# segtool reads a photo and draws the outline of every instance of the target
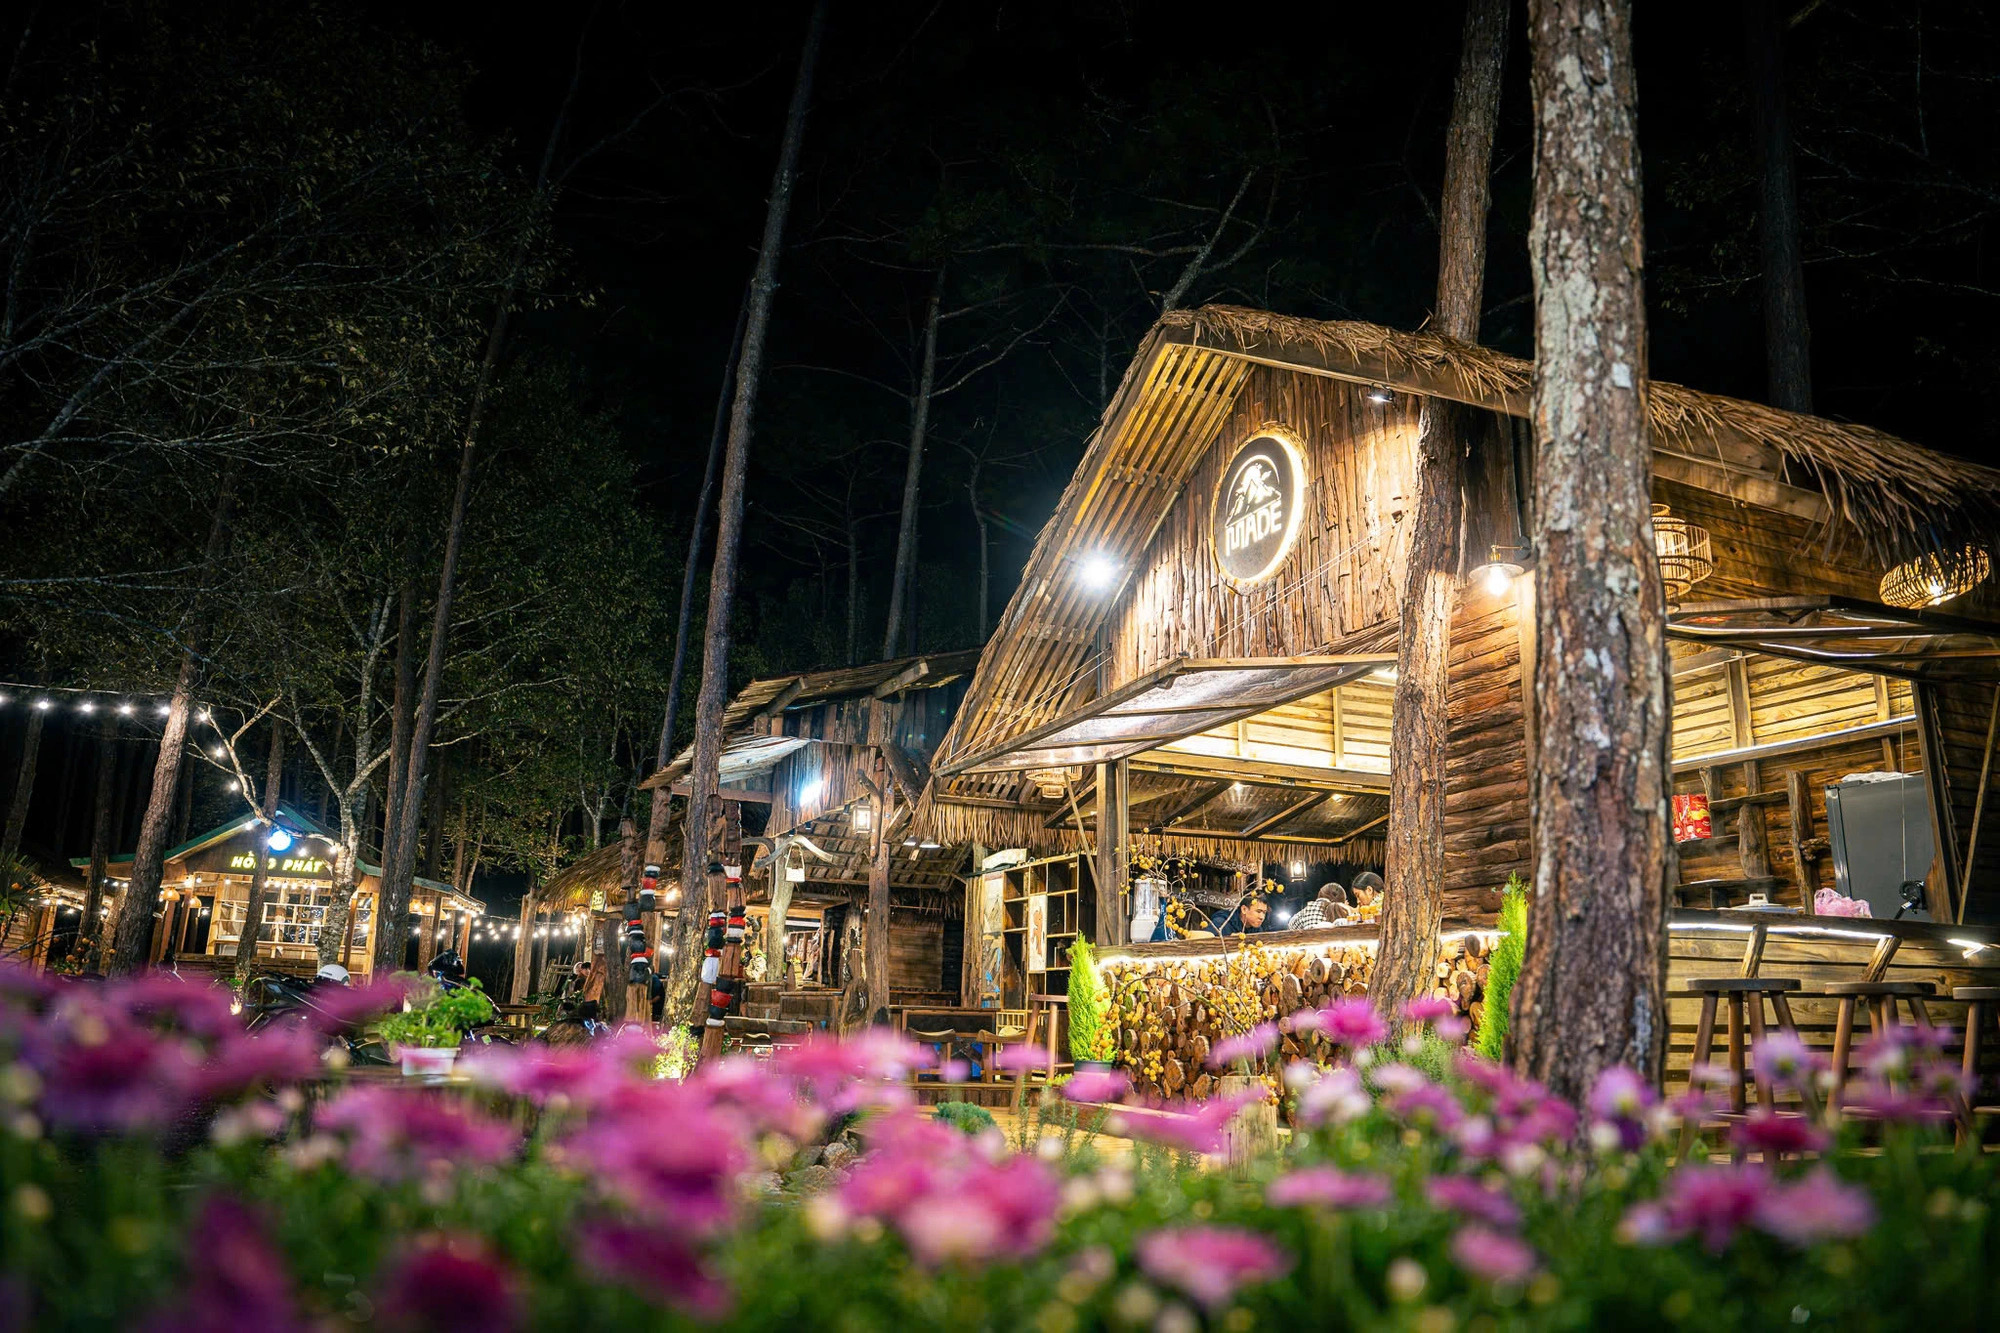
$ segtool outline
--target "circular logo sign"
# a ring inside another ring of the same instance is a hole
[[[1299,450],[1286,439],[1267,434],[1254,437],[1239,449],[1226,468],[1214,502],[1212,540],[1218,564],[1226,577],[1238,584],[1256,583],[1270,574],[1288,554],[1302,521],[1305,493],[1305,468]]]

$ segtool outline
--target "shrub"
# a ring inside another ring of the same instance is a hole
[[[414,983],[407,1009],[385,1016],[374,1028],[381,1041],[391,1046],[439,1048],[458,1047],[466,1030],[492,1020],[495,1014],[491,1001],[484,994],[481,982],[475,977],[459,987],[444,989],[432,983]]]
[[[969,1103],[957,1102],[946,1102],[938,1105],[933,1112],[935,1118],[968,1134],[975,1135],[995,1126],[996,1122],[990,1112],[983,1107]]]
[[[1473,1042],[1475,1053],[1497,1062],[1504,1058],[1511,994],[1524,960],[1527,925],[1527,889],[1518,875],[1510,875],[1504,888],[1500,919],[1501,935],[1490,962],[1481,1020]]]
[[[1073,1061],[1110,1061],[1115,1054],[1114,1035],[1107,1020],[1105,990],[1095,965],[1094,952],[1088,941],[1079,937],[1071,948],[1068,990],[1068,1026],[1070,1054]]]

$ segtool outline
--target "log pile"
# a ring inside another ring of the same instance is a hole
[[[1278,948],[1252,943],[1225,956],[1108,961],[1103,972],[1117,1038],[1119,1065],[1129,1074],[1140,1096],[1172,1100],[1205,1099],[1217,1092],[1219,1075],[1207,1062],[1214,1043],[1262,1022],[1282,1019],[1298,1011],[1323,1007],[1342,997],[1366,994],[1375,959],[1373,942],[1329,943],[1311,948]],[[1457,1012],[1477,1024],[1482,1013],[1489,949],[1477,936],[1447,943],[1431,994],[1451,1000]],[[1294,1059],[1326,1060],[1331,1050],[1316,1036],[1285,1034],[1271,1071]]]

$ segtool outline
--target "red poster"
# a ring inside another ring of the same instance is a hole
[[[1710,838],[1713,833],[1708,797],[1703,793],[1672,796],[1673,836],[1676,842]]]

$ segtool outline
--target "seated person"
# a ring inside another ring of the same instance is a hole
[[[1253,895],[1245,898],[1222,922],[1217,933],[1224,936],[1240,934],[1262,933],[1269,911],[1268,902],[1261,897]]]
[[[1356,876],[1352,883],[1351,891],[1355,907],[1354,916],[1357,920],[1372,922],[1378,918],[1381,906],[1381,896],[1386,886],[1381,876],[1370,870]]]
[[[1350,906],[1345,889],[1336,881],[1330,881],[1319,889],[1316,898],[1308,903],[1291,921],[1291,930],[1312,929],[1332,925],[1349,914]]]

